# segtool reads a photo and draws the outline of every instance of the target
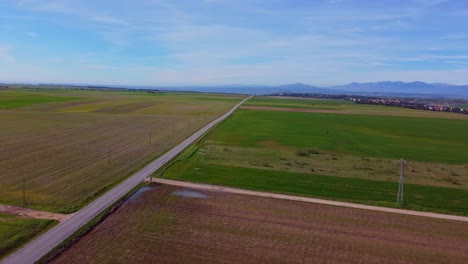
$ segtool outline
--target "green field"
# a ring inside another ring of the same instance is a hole
[[[394,181],[376,181],[364,179],[338,177],[296,173],[258,169],[226,166],[195,162],[186,164],[180,164],[177,169],[167,171],[163,177],[179,180],[200,182],[249,189],[284,193],[358,203],[390,207],[395,207],[398,183]],[[406,194],[405,199],[408,209],[463,215],[468,215],[468,191],[441,187],[406,184],[405,189]]]
[[[242,96],[189,93],[158,92],[154,93],[123,91],[38,90],[17,89],[0,91],[0,113],[0,192],[0,203],[25,206],[22,201],[23,177],[25,182],[26,196],[26,206],[42,210],[66,213],[75,211],[100,195],[141,167],[184,139],[204,125],[230,109],[233,105],[241,100]]]
[[[6,256],[15,249],[30,240],[42,233],[47,229],[53,226],[57,222],[53,220],[43,220],[23,218],[15,216],[10,215],[0,214],[0,260]]]
[[[23,92],[10,92],[2,91],[0,99],[0,110],[11,109],[21,107],[53,102],[62,102],[66,101],[77,100],[77,98],[71,97],[64,97],[45,95]]]
[[[463,143],[467,143],[467,138],[464,132],[468,130],[468,122],[459,120],[446,119],[382,116],[350,115],[261,111],[240,110],[211,134],[208,140],[220,145],[248,147],[270,147],[304,149],[311,148],[343,154],[369,157],[400,158],[418,161],[428,161],[454,163],[465,163],[468,159],[468,150],[459,146]]]
[[[312,99],[305,99],[297,98],[299,99],[290,98],[284,99],[280,98],[262,97],[255,97],[245,103],[246,106],[272,106],[276,107],[299,108],[326,109],[331,109],[335,110],[342,109],[346,109],[354,106],[354,103],[350,101],[338,100]]]
[[[312,110],[321,111],[329,111],[333,113],[386,116],[420,117],[468,120],[468,115],[445,112],[437,112],[403,108],[399,107],[370,105],[364,104],[357,104],[351,101],[339,100],[331,100],[308,98],[269,97],[263,97],[255,97],[244,104],[246,107],[269,108],[273,107],[279,109],[284,108],[291,109],[295,111],[308,111]]]
[[[468,140],[464,132],[468,130],[468,122],[462,119],[442,118],[435,112],[437,118],[404,116],[410,109],[398,109],[403,116],[394,116],[391,111],[384,115],[314,113],[241,109],[211,132],[197,145],[188,150],[172,165],[155,176],[233,186],[250,189],[273,191],[368,204],[394,207],[400,166],[399,159],[404,158],[408,163],[405,169],[405,200],[407,208],[419,210],[468,215],[468,180],[466,172],[468,167]],[[253,100],[250,104],[262,103],[271,107],[282,107],[286,104],[297,105],[299,99],[280,99],[262,98]],[[334,104],[337,108],[349,106],[347,102],[340,106],[338,101],[325,103],[320,100],[306,100],[308,104],[319,102],[315,107]],[[381,106],[369,106],[379,111]]]
[[[461,108],[468,108],[468,105],[456,105],[452,107]]]

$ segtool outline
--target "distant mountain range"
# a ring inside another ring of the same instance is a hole
[[[359,83],[355,82],[343,85],[328,87],[320,87],[299,83],[276,86],[248,85],[233,85],[206,87],[174,87],[168,89],[175,90],[187,90],[207,92],[239,93],[252,94],[292,93],[309,93],[332,94],[358,95],[377,96],[392,96],[415,97],[438,97],[461,98],[468,98],[468,85],[455,85],[439,83],[412,82],[390,81],[379,82]]]
[[[394,82],[388,81],[382,82],[360,83],[354,82],[346,85],[330,87],[333,89],[344,91],[348,93],[352,92],[365,93],[369,93],[408,94],[433,95],[447,97],[468,97],[468,85],[455,85],[436,83],[431,84],[423,82],[402,82],[398,81]]]
[[[468,85],[454,85],[442,83],[408,82],[394,81],[377,82],[359,83],[355,82],[344,85],[340,85],[328,87],[321,87],[298,83],[276,86],[254,85],[234,85],[212,86],[139,86],[122,85],[72,84],[46,84],[54,86],[66,85],[77,86],[118,88],[135,89],[151,89],[181,91],[211,92],[222,93],[233,93],[263,95],[277,93],[305,93],[354,95],[373,96],[415,97],[432,98],[436,97],[468,99]],[[26,84],[29,85],[47,85],[45,84]]]

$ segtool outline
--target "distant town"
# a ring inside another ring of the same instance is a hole
[[[398,107],[430,111],[449,112],[465,114],[468,114],[468,103],[464,100],[453,100],[449,102],[445,99],[432,99],[410,98],[396,98],[374,97],[365,96],[347,95],[337,95],[313,93],[274,93],[269,96],[277,96],[300,97],[310,98],[333,99],[352,101],[358,104],[381,105]]]

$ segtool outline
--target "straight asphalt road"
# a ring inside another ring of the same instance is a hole
[[[228,117],[243,103],[252,97],[249,97],[233,107],[227,113],[213,121],[161,156],[117,186],[74,214],[70,218],[54,227],[2,261],[1,264],[23,264],[34,263],[45,255],[78,230],[83,226],[134,188],[146,178],[150,176],[156,171],[180,153],[186,148],[193,143],[216,125]]]
[[[468,222],[468,217],[433,213],[400,209],[375,206],[328,200],[313,198],[297,196],[266,192],[248,190],[236,188],[214,185],[180,181],[157,178],[153,178],[152,181],[163,184],[177,186],[194,189],[209,191],[223,192],[236,194],[247,195],[294,201],[306,202],[327,205],[345,207],[367,210],[408,215],[425,217],[449,220]]]

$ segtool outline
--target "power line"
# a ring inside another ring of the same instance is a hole
[[[404,204],[403,193],[404,195],[404,186],[403,188],[404,180],[404,168],[406,164],[406,161],[402,159],[400,159],[400,175],[398,192],[397,197],[397,203],[399,206],[403,206]]]
[[[22,184],[23,182],[22,186],[23,184],[22,188],[23,194],[23,205],[26,205],[26,180],[25,173],[23,173],[23,179]]]

